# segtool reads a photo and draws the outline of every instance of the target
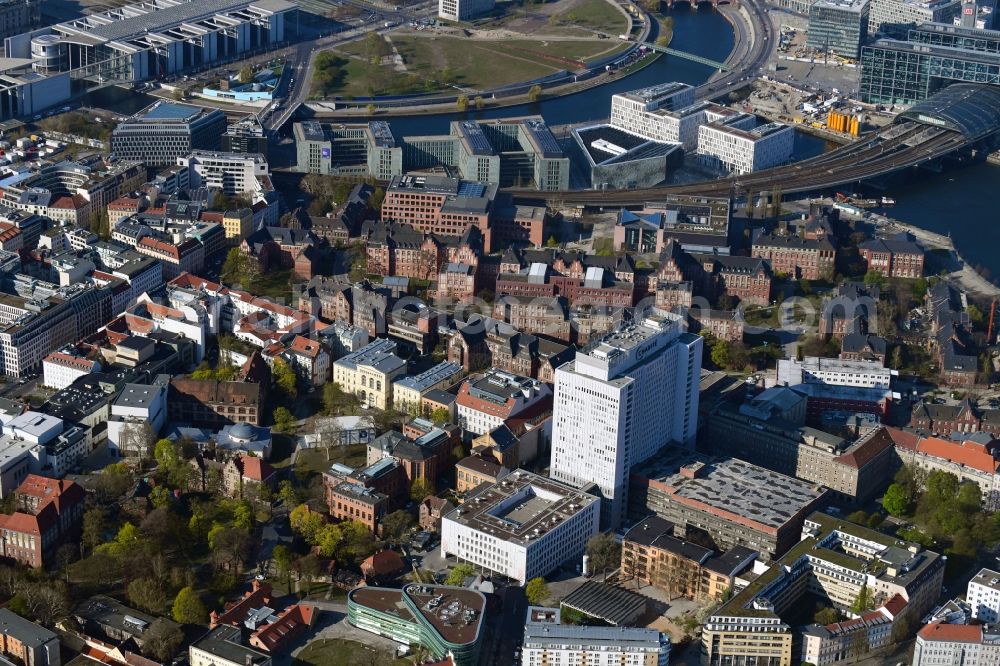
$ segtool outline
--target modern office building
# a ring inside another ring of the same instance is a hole
[[[268,138],[266,129],[262,125],[258,116],[254,114],[250,114],[242,119],[230,125],[222,136],[221,149],[226,152],[247,153],[257,153],[262,154],[266,157],[268,153]]]
[[[716,550],[726,550],[736,546],[742,546],[759,552],[761,560],[768,561],[778,557],[798,541],[805,517],[825,504],[829,491],[815,485],[733,458],[717,458],[700,454],[686,448],[668,445],[646,460],[640,460],[634,465],[630,480],[629,499],[629,516],[636,520],[654,513],[674,525],[674,536],[711,545]]]
[[[257,153],[220,152],[197,150],[186,156],[179,156],[176,161],[177,165],[185,167],[189,170],[189,181],[192,188],[204,187],[220,191],[228,195],[262,192],[264,188],[271,189],[269,184],[262,184],[261,180],[269,181],[269,167],[264,155]]]
[[[34,29],[41,23],[41,0],[1,0],[0,5],[0,39],[2,39]]]
[[[403,173],[403,151],[393,135],[389,123],[382,121],[374,121],[364,124],[322,123],[318,121],[304,121],[293,124],[293,134],[296,144],[297,170],[302,172],[351,176],[361,176],[370,175],[382,180],[388,180]]]
[[[937,34],[928,34],[919,29],[909,33],[915,38],[908,41],[881,39],[862,49],[860,85],[861,100],[867,103],[914,105],[937,93],[936,102],[954,107],[953,115],[960,118],[979,116],[980,112],[974,107],[975,99],[991,96],[989,92],[972,92],[969,88],[956,85],[963,82],[1000,86],[1000,54],[994,49],[998,34],[993,31],[975,31],[993,33],[993,37],[982,41],[982,50],[967,45],[971,35],[947,40],[963,46],[948,46],[934,44]],[[971,29],[958,28],[963,32]],[[941,91],[946,86],[952,89]]]
[[[702,633],[702,663],[711,666],[741,663],[762,666],[786,666],[802,662],[829,664],[852,659],[859,650],[865,652],[892,644],[895,625],[917,623],[939,596],[944,574],[945,558],[921,547],[823,513],[813,513],[804,522],[800,541],[777,562],[719,608],[706,620]],[[853,619],[825,626],[811,625],[800,632],[781,617],[809,594],[819,596]],[[850,610],[864,589],[870,600],[862,614]],[[793,655],[793,644],[798,644],[803,652]]]
[[[643,210],[637,211],[621,210],[615,225],[613,239],[615,249],[641,253],[662,253],[668,246],[673,251],[699,252],[720,255],[729,255],[729,228],[732,216],[732,201],[727,197],[707,197],[679,195],[666,197],[655,202],[647,202]]]
[[[667,128],[664,118],[668,114],[694,105],[694,89],[685,83],[671,82],[642,89],[613,95],[611,109],[610,122],[612,126],[640,136],[664,142],[682,143],[679,130],[674,122]]]
[[[926,23],[943,23],[952,24],[954,17],[958,16],[961,8],[961,0],[871,0],[869,16],[868,33],[873,35],[879,33],[888,36],[904,36],[909,27]]]
[[[993,624],[1000,620],[1000,573],[984,568],[979,571],[977,575],[968,582],[966,600],[971,609],[972,617],[986,624]]]
[[[671,643],[669,636],[654,629],[621,627],[608,627],[561,624],[561,609],[530,606],[527,611],[524,633],[523,649],[520,666],[538,666],[542,664],[611,664],[622,666],[667,666],[670,657]]]
[[[297,153],[297,170],[307,172],[346,175],[368,175],[385,180],[413,171],[445,167],[452,169],[463,179],[506,186],[533,186],[541,191],[569,189],[569,159],[540,115],[519,118],[473,121],[452,121],[447,135],[394,137],[388,123],[381,121],[358,124],[321,123],[317,121],[296,122],[293,128]]]
[[[870,0],[819,0],[810,6],[807,45],[812,48],[829,55],[837,55],[856,60],[860,54],[860,49],[867,39],[869,19]]]
[[[439,0],[438,5],[438,15],[440,18],[452,21],[467,21],[480,16],[493,10],[495,4],[495,0]]]
[[[434,585],[408,584],[400,590],[370,586],[354,588],[348,595],[348,620],[353,626],[414,648],[422,647],[435,659],[450,657],[454,666],[474,666],[478,665],[482,638],[483,617],[486,609],[486,599],[482,593],[461,587]]]
[[[942,622],[936,622],[923,627],[917,634],[911,666],[953,666],[957,664],[964,666],[992,666],[1000,662],[1000,628],[981,625],[965,624],[950,624]]]
[[[601,124],[572,129],[571,133],[579,162],[584,164],[590,175],[591,187],[595,189],[622,189],[653,186],[663,182],[670,167],[679,165],[683,159],[683,149],[679,143],[656,141],[607,124]]]
[[[599,531],[599,500],[592,495],[559,482],[524,470],[516,470],[492,485],[482,487],[457,508],[441,518],[441,552],[524,584],[530,579],[546,575],[564,563],[576,560],[583,555],[587,541]]]
[[[218,109],[208,110],[197,107],[160,101],[122,122],[111,133],[111,152],[119,158],[140,161],[151,167],[174,166],[178,158],[191,154],[194,150],[219,150],[222,135],[226,130],[226,118],[224,113]]]
[[[684,331],[684,319],[678,315],[653,311],[639,321],[625,325],[599,338],[578,352],[574,360],[557,369],[552,424],[552,449],[550,473],[553,479],[578,487],[597,484],[602,496],[602,525],[615,527],[621,523],[627,506],[629,472],[634,465],[648,458],[669,441],[693,448],[697,424],[699,372],[703,347],[701,337]]]
[[[701,125],[698,129],[697,153],[711,163],[721,166],[733,174],[744,174],[790,162],[793,152],[795,131],[791,126],[776,122],[756,126],[756,118],[750,114],[741,114]]]

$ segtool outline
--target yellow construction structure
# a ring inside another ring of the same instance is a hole
[[[827,119],[827,128],[834,131],[846,133],[856,137],[859,135],[860,125],[860,117],[838,112],[834,110],[830,110]]]

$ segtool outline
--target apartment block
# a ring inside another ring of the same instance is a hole
[[[61,666],[60,641],[58,635],[36,623],[24,618],[4,607],[0,612],[0,652],[24,666]]]
[[[644,519],[625,532],[622,543],[621,578],[635,581],[641,585],[650,585],[668,594],[671,599],[681,597],[697,601],[708,600],[721,601],[728,593],[733,592],[737,577],[752,567],[759,553],[743,546],[734,546],[723,553],[674,537],[674,524],[654,515]]]

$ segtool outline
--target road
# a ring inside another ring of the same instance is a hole
[[[382,34],[401,24],[422,20],[436,13],[436,4],[422,3],[407,8],[403,7],[387,10],[356,0],[348,0],[348,4],[372,12],[366,17],[342,25],[342,29],[332,33],[315,34],[295,45],[287,55],[287,68],[291,76],[283,76],[275,95],[276,101],[261,114],[265,129],[273,132],[278,130],[288,122],[301,104],[307,99],[314,70],[314,62],[316,54],[333,46],[354,40],[371,31]],[[312,32],[312,27],[305,27],[306,32]]]

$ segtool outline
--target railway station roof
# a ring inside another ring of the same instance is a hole
[[[958,132],[964,135],[967,139],[976,140],[1000,130],[1000,88],[988,85],[965,83],[957,83],[946,87],[925,100],[916,104],[898,116],[898,120],[908,120]]]

